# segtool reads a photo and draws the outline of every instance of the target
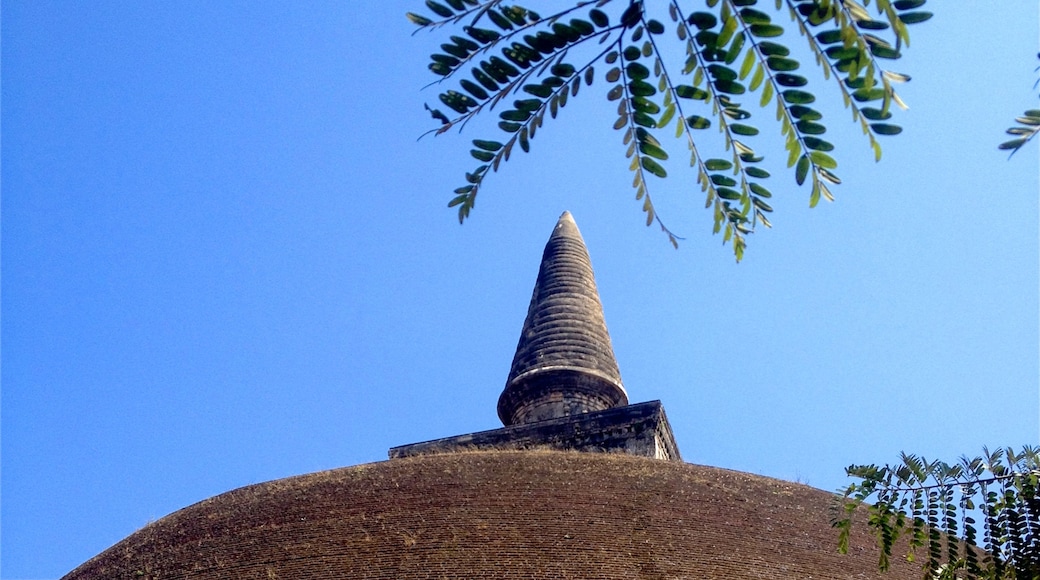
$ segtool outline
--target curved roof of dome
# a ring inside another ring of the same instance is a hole
[[[836,534],[828,520],[833,495],[807,486],[729,470],[612,454],[526,451],[461,453],[414,457],[321,472],[244,487],[189,506],[143,528],[68,574],[65,579],[126,578],[289,578],[293,579],[438,578],[816,578],[920,578],[919,568],[898,560],[884,577],[877,573],[877,552],[870,537],[854,534],[848,556],[836,554]]]

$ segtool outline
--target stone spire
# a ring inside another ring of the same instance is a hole
[[[498,414],[504,425],[509,426],[603,410],[628,404],[606,326],[587,249],[570,212],[564,212],[547,242],[529,308],[505,387],[498,402]]]

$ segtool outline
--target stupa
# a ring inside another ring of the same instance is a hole
[[[240,488],[194,504],[153,522],[70,572],[64,579],[323,579],[540,579],[544,578],[647,579],[801,579],[920,578],[919,567],[897,560],[887,574],[878,574],[875,541],[864,530],[854,530],[848,555],[839,555],[829,517],[834,495],[804,485],[682,461],[660,401],[630,405],[610,343],[585,244],[570,214],[562,215],[546,247],[528,313],[498,409],[504,428],[395,447],[387,461],[309,474]]]

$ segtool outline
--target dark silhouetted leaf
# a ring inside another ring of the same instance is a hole
[[[759,130],[755,127],[737,123],[733,123],[729,125],[731,131],[739,135],[748,136],[753,136],[758,134]]]
[[[889,111],[883,111],[879,109],[871,107],[863,107],[860,112],[868,119],[877,121],[886,120],[892,117],[892,113]]]
[[[692,25],[701,30],[705,30],[713,28],[717,23],[717,19],[715,15],[707,12],[694,12],[687,18],[687,22]]]
[[[880,135],[895,135],[902,132],[902,128],[898,125],[882,123],[872,123],[870,125],[874,132]]]
[[[664,168],[650,157],[642,157],[640,161],[643,168],[650,173],[660,178],[666,177],[667,173]]]
[[[432,0],[426,0],[425,4],[430,10],[439,16],[446,18],[454,17],[454,12],[450,8]]]
[[[926,21],[934,15],[930,12],[925,12],[909,12],[900,14],[899,17],[905,24],[914,24]]]
[[[796,167],[796,182],[800,187],[805,181],[810,165],[809,158],[804,155],[798,160]]]
[[[834,148],[833,144],[813,136],[803,136],[803,142],[809,149],[821,151],[832,151]]]

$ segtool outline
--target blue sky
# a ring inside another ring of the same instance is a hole
[[[422,2],[33,2],[5,1],[2,16],[2,578],[55,578],[144,525],[186,505],[240,486],[308,472],[383,460],[392,446],[499,426],[495,411],[527,307],[543,246],[562,210],[572,211],[589,247],[620,369],[632,401],[663,400],[685,460],[837,488],[847,464],[894,461],[902,450],[951,460],[988,446],[1038,444],[1038,151],[1035,143],[1009,161],[996,147],[1014,116],[1036,105],[1037,2],[935,3],[936,18],[913,29],[913,45],[897,69],[914,77],[901,93],[912,109],[899,116],[904,134],[884,141],[884,160],[877,164],[838,102],[826,109],[843,179],[836,201],[813,208],[773,154],[774,229],[755,233],[741,265],[714,235],[699,192],[680,177],[655,184],[655,203],[669,225],[687,238],[676,252],[655,228],[645,228],[602,84],[586,91],[487,184],[468,223],[460,227],[446,203],[472,165],[467,140],[496,135],[487,122],[457,134],[417,140],[433,123],[422,106],[437,99],[425,61],[442,37],[413,32],[404,15]]]

